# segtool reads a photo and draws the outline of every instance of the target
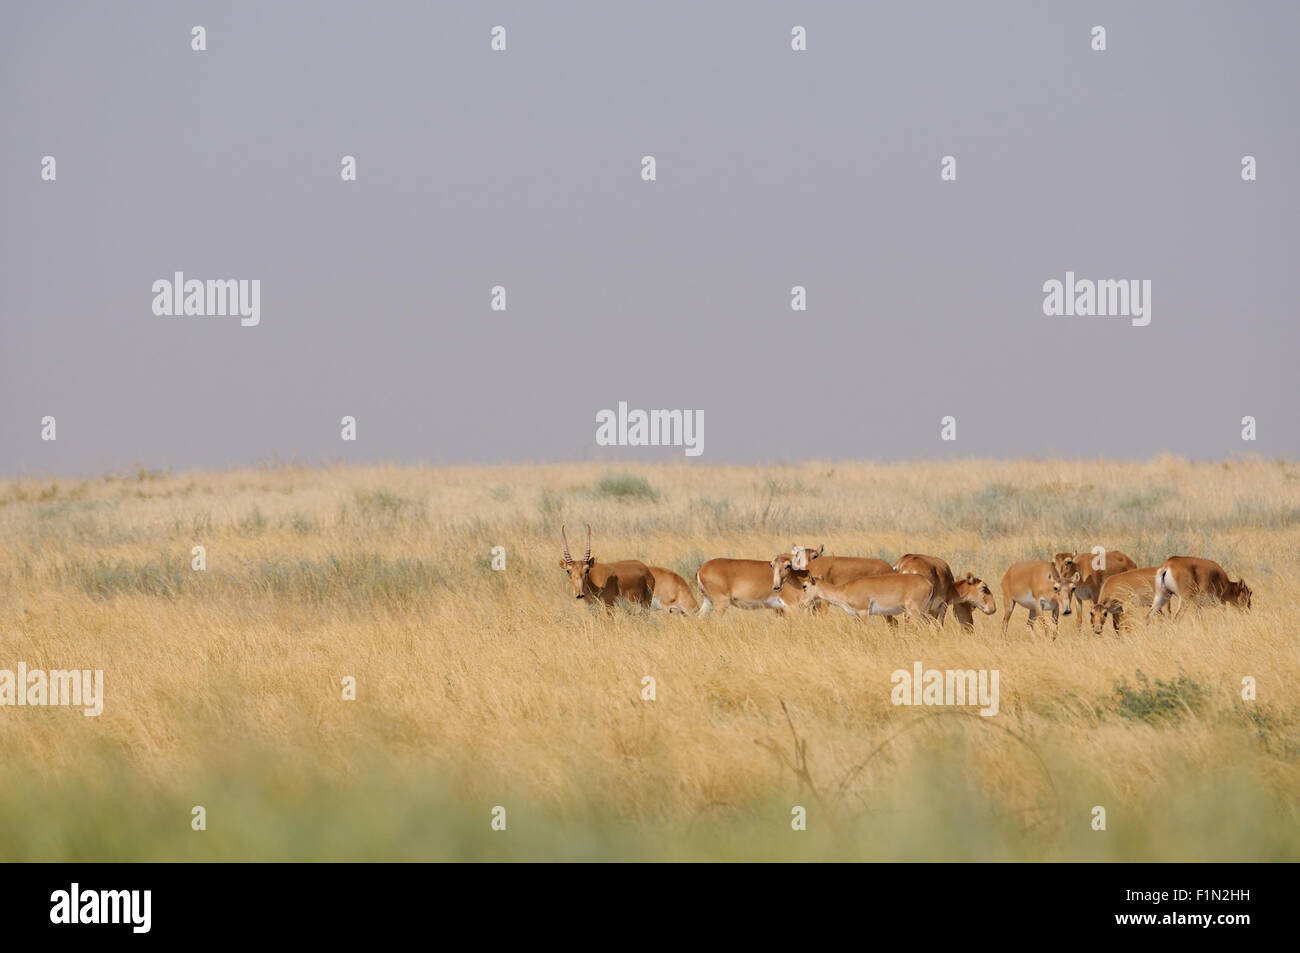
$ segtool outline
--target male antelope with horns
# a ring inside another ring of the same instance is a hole
[[[655,578],[648,566],[639,560],[623,560],[605,563],[598,562],[591,556],[591,526],[587,523],[587,542],[586,551],[581,561],[574,561],[570,555],[565,528],[562,523],[561,532],[564,549],[560,567],[566,571],[574,598],[579,599],[592,598],[612,607],[619,600],[651,607],[655,588]]]

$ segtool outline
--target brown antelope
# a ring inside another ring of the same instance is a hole
[[[654,585],[651,609],[694,615],[698,613],[699,607],[687,582],[678,574],[664,567],[650,566],[649,569],[654,578]]]
[[[1174,618],[1180,617],[1189,602],[1204,604],[1222,602],[1246,609],[1251,607],[1252,592],[1243,580],[1232,581],[1220,564],[1211,560],[1193,557],[1177,556],[1168,559],[1158,567],[1155,576],[1155,595],[1152,603],[1151,616],[1167,604],[1172,595],[1180,596],[1180,603]]]
[[[858,578],[892,572],[889,563],[882,559],[863,557],[841,557],[824,555],[824,544],[815,549],[795,544],[789,554],[779,554],[772,562],[774,572],[773,585],[774,591],[781,585],[783,580],[801,590],[803,581],[811,574],[821,574],[833,585],[841,585]],[[804,601],[804,607],[816,612],[821,610],[826,604],[818,600]],[[898,624],[893,616],[885,616],[886,622],[891,626]]]
[[[777,564],[780,557],[769,562],[747,559],[715,558],[704,563],[697,572],[696,580],[703,594],[700,615],[705,616],[716,606],[721,613],[733,605],[739,608],[750,609],[770,608],[779,612],[799,605],[802,600],[801,589],[790,579],[783,580]],[[788,567],[788,555],[785,559]]]
[[[925,577],[930,581],[932,588],[931,602],[926,611],[942,625],[947,609],[955,596],[956,588],[953,573],[948,563],[941,558],[918,554],[906,554],[893,564],[891,572],[900,573],[914,573]]]
[[[950,606],[958,623],[964,629],[973,629],[973,610],[978,609],[989,615],[996,613],[996,603],[989,587],[982,581],[969,572],[963,577],[955,577],[948,563],[942,558],[919,554],[906,554],[893,565],[893,572],[909,572],[921,575],[929,579],[933,588],[929,614],[943,624],[947,610]]]
[[[891,565],[881,558],[829,556],[824,554],[824,544],[816,550],[795,544],[792,548],[790,565],[792,569],[798,572],[806,571],[814,575],[823,575],[831,585],[841,585],[853,579],[874,575],[893,572]]]
[[[1065,578],[1058,576],[1051,562],[1043,561],[1027,561],[1014,564],[1006,571],[1001,583],[1005,605],[1002,632],[1006,634],[1009,621],[1016,605],[1023,605],[1029,610],[1028,630],[1033,632],[1033,624],[1039,615],[1051,611],[1054,623],[1058,620],[1060,614],[1071,615],[1074,589],[1082,577],[1078,571]]]
[[[606,563],[597,562],[591,555],[591,526],[587,523],[587,549],[582,561],[575,561],[571,558],[564,525],[561,529],[564,551],[560,565],[567,573],[574,598],[581,599],[589,598],[611,607],[618,601],[640,604],[648,607],[652,605],[655,585],[655,578],[650,569],[640,560],[624,560]]]
[[[1125,572],[1108,574],[1093,602],[1090,618],[1093,631],[1101,635],[1108,617],[1117,633],[1120,629],[1121,614],[1126,606],[1150,606],[1154,599],[1157,567],[1131,569]]]
[[[1080,580],[1075,590],[1074,597],[1078,607],[1077,625],[1082,627],[1083,599],[1091,599],[1095,605],[1105,579],[1109,576],[1138,568],[1136,562],[1118,550],[1107,550],[1102,547],[1095,547],[1101,551],[1085,553],[1081,558],[1078,551],[1054,554],[1053,565],[1058,577],[1065,578],[1076,572],[1080,573]]]
[[[989,586],[981,579],[968,572],[963,577],[957,578],[955,582],[956,595],[951,604],[955,618],[961,627],[968,630],[974,630],[973,616],[974,610],[978,609],[988,616],[996,613],[996,602]]]
[[[902,613],[905,622],[926,617],[932,594],[932,586],[928,578],[914,573],[896,573],[891,572],[853,579],[841,585],[832,584],[825,577],[810,573],[800,582],[806,601],[821,600],[838,606],[851,615],[860,618],[870,615],[882,615],[889,617]]]

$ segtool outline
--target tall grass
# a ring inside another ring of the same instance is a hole
[[[0,859],[384,858],[1300,859],[1300,651],[1290,610],[1300,597],[1300,466],[1282,461],[1199,465],[1167,458],[1143,463],[1037,461],[768,467],[632,466],[615,475],[598,466],[298,469],[141,475],[93,481],[0,481],[0,668],[103,668],[106,699],[99,719],[61,708],[0,708]],[[1100,544],[1150,565],[1176,552],[1211,555],[1255,588],[1253,612],[1207,607],[1174,622],[1133,617],[1127,631],[1096,636],[1072,621],[1026,633],[1022,608],[1003,639],[998,616],[978,616],[974,633],[859,623],[838,612],[780,616],[737,610],[701,621],[643,612],[594,612],[570,598],[559,565],[561,519],[578,547],[589,521],[597,559],[640,558],[694,580],[695,567],[716,554],[766,559],[796,542],[843,554],[935,553],[997,585],[1010,562]],[[999,669],[1002,711],[992,719],[953,709],[894,707],[890,674],[917,661],[934,668]],[[207,808],[208,830],[190,830],[193,806]],[[1094,806],[1107,807],[1109,830],[1091,829]],[[490,829],[493,807],[507,808],[507,831]],[[793,807],[807,808],[808,830],[791,830]],[[205,547],[206,571],[191,569],[193,546]],[[492,570],[492,547],[505,547],[506,571]],[[356,701],[342,700],[345,677],[356,679]],[[655,679],[656,699],[643,699],[645,676]]]

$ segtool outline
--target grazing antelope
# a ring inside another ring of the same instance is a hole
[[[1028,630],[1033,632],[1033,624],[1039,615],[1051,611],[1054,622],[1058,621],[1059,614],[1070,615],[1074,589],[1082,577],[1078,571],[1064,578],[1058,576],[1051,562],[1043,561],[1027,561],[1014,564],[1006,571],[1001,583],[1005,604],[1002,634],[1006,634],[1009,621],[1016,605],[1024,605],[1029,611]]]
[[[1080,580],[1075,590],[1074,597],[1078,605],[1077,625],[1082,627],[1083,599],[1091,599],[1095,605],[1106,578],[1112,575],[1137,569],[1136,562],[1118,550],[1106,550],[1102,547],[1102,552],[1094,554],[1090,552],[1080,555],[1078,551],[1054,554],[1053,565],[1058,577],[1065,578],[1076,572],[1080,573]]]
[[[802,600],[801,590],[789,579],[783,579],[778,563],[779,557],[769,562],[747,559],[715,558],[704,563],[697,572],[696,580],[703,594],[700,616],[707,615],[716,605],[720,612],[733,605],[745,609],[773,609],[779,612],[799,605]],[[788,555],[785,559],[788,567]]]
[[[853,579],[841,585],[831,584],[824,575],[819,576],[809,573],[802,581],[801,586],[807,603],[818,599],[838,606],[852,616],[882,615],[889,617],[902,613],[905,622],[925,617],[932,597],[932,585],[926,577],[912,573],[896,573],[891,572]]]
[[[624,560],[606,563],[597,562],[591,555],[591,526],[587,523],[587,549],[582,561],[575,561],[571,558],[564,525],[561,530],[564,549],[560,567],[566,571],[574,598],[583,599],[588,597],[602,602],[607,606],[613,606],[618,601],[640,604],[648,607],[652,605],[656,579],[650,569],[640,560]]]
[[[1180,617],[1189,602],[1204,604],[1223,602],[1249,610],[1253,593],[1243,580],[1232,581],[1221,565],[1211,560],[1193,557],[1177,556],[1168,559],[1158,567],[1155,577],[1155,595],[1152,603],[1151,616],[1167,604],[1172,595],[1180,596],[1180,603],[1174,618]]]
[[[1154,600],[1156,567],[1134,569],[1107,575],[1092,606],[1090,619],[1093,630],[1096,634],[1101,634],[1109,616],[1115,631],[1119,632],[1122,613],[1126,605],[1150,606]]]
[[[650,566],[649,569],[654,578],[653,595],[651,605],[651,609],[694,615],[699,612],[699,606],[687,582],[678,574],[664,567]]]

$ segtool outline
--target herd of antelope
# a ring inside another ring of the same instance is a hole
[[[587,525],[587,549],[581,561],[571,558],[565,527],[561,526],[564,568],[574,598],[595,600],[611,607],[621,603],[699,616],[729,608],[785,610],[831,604],[858,618],[880,614],[893,626],[899,614],[906,622],[925,618],[941,626],[950,608],[960,627],[972,629],[975,610],[993,616],[998,609],[990,586],[969,572],[957,577],[944,559],[908,553],[891,565],[883,559],[826,555],[824,549],[797,545],[769,560],[714,558],[700,566],[695,577],[704,599],[698,604],[687,581],[671,570],[632,559],[600,562],[591,555],[591,526]],[[1134,607],[1146,608],[1152,616],[1168,608],[1173,596],[1179,597],[1176,619],[1190,603],[1225,603],[1249,610],[1252,592],[1242,579],[1233,581],[1219,563],[1201,558],[1174,555],[1155,567],[1140,568],[1121,551],[1097,549],[1080,556],[1078,551],[1056,553],[1051,560],[1015,562],[1002,577],[1003,635],[1017,604],[1028,609],[1027,626],[1032,633],[1034,622],[1050,613],[1054,623],[1076,611],[1080,628],[1085,598],[1092,601],[1090,621],[1094,632],[1100,635],[1108,618],[1118,633],[1122,614]]]

